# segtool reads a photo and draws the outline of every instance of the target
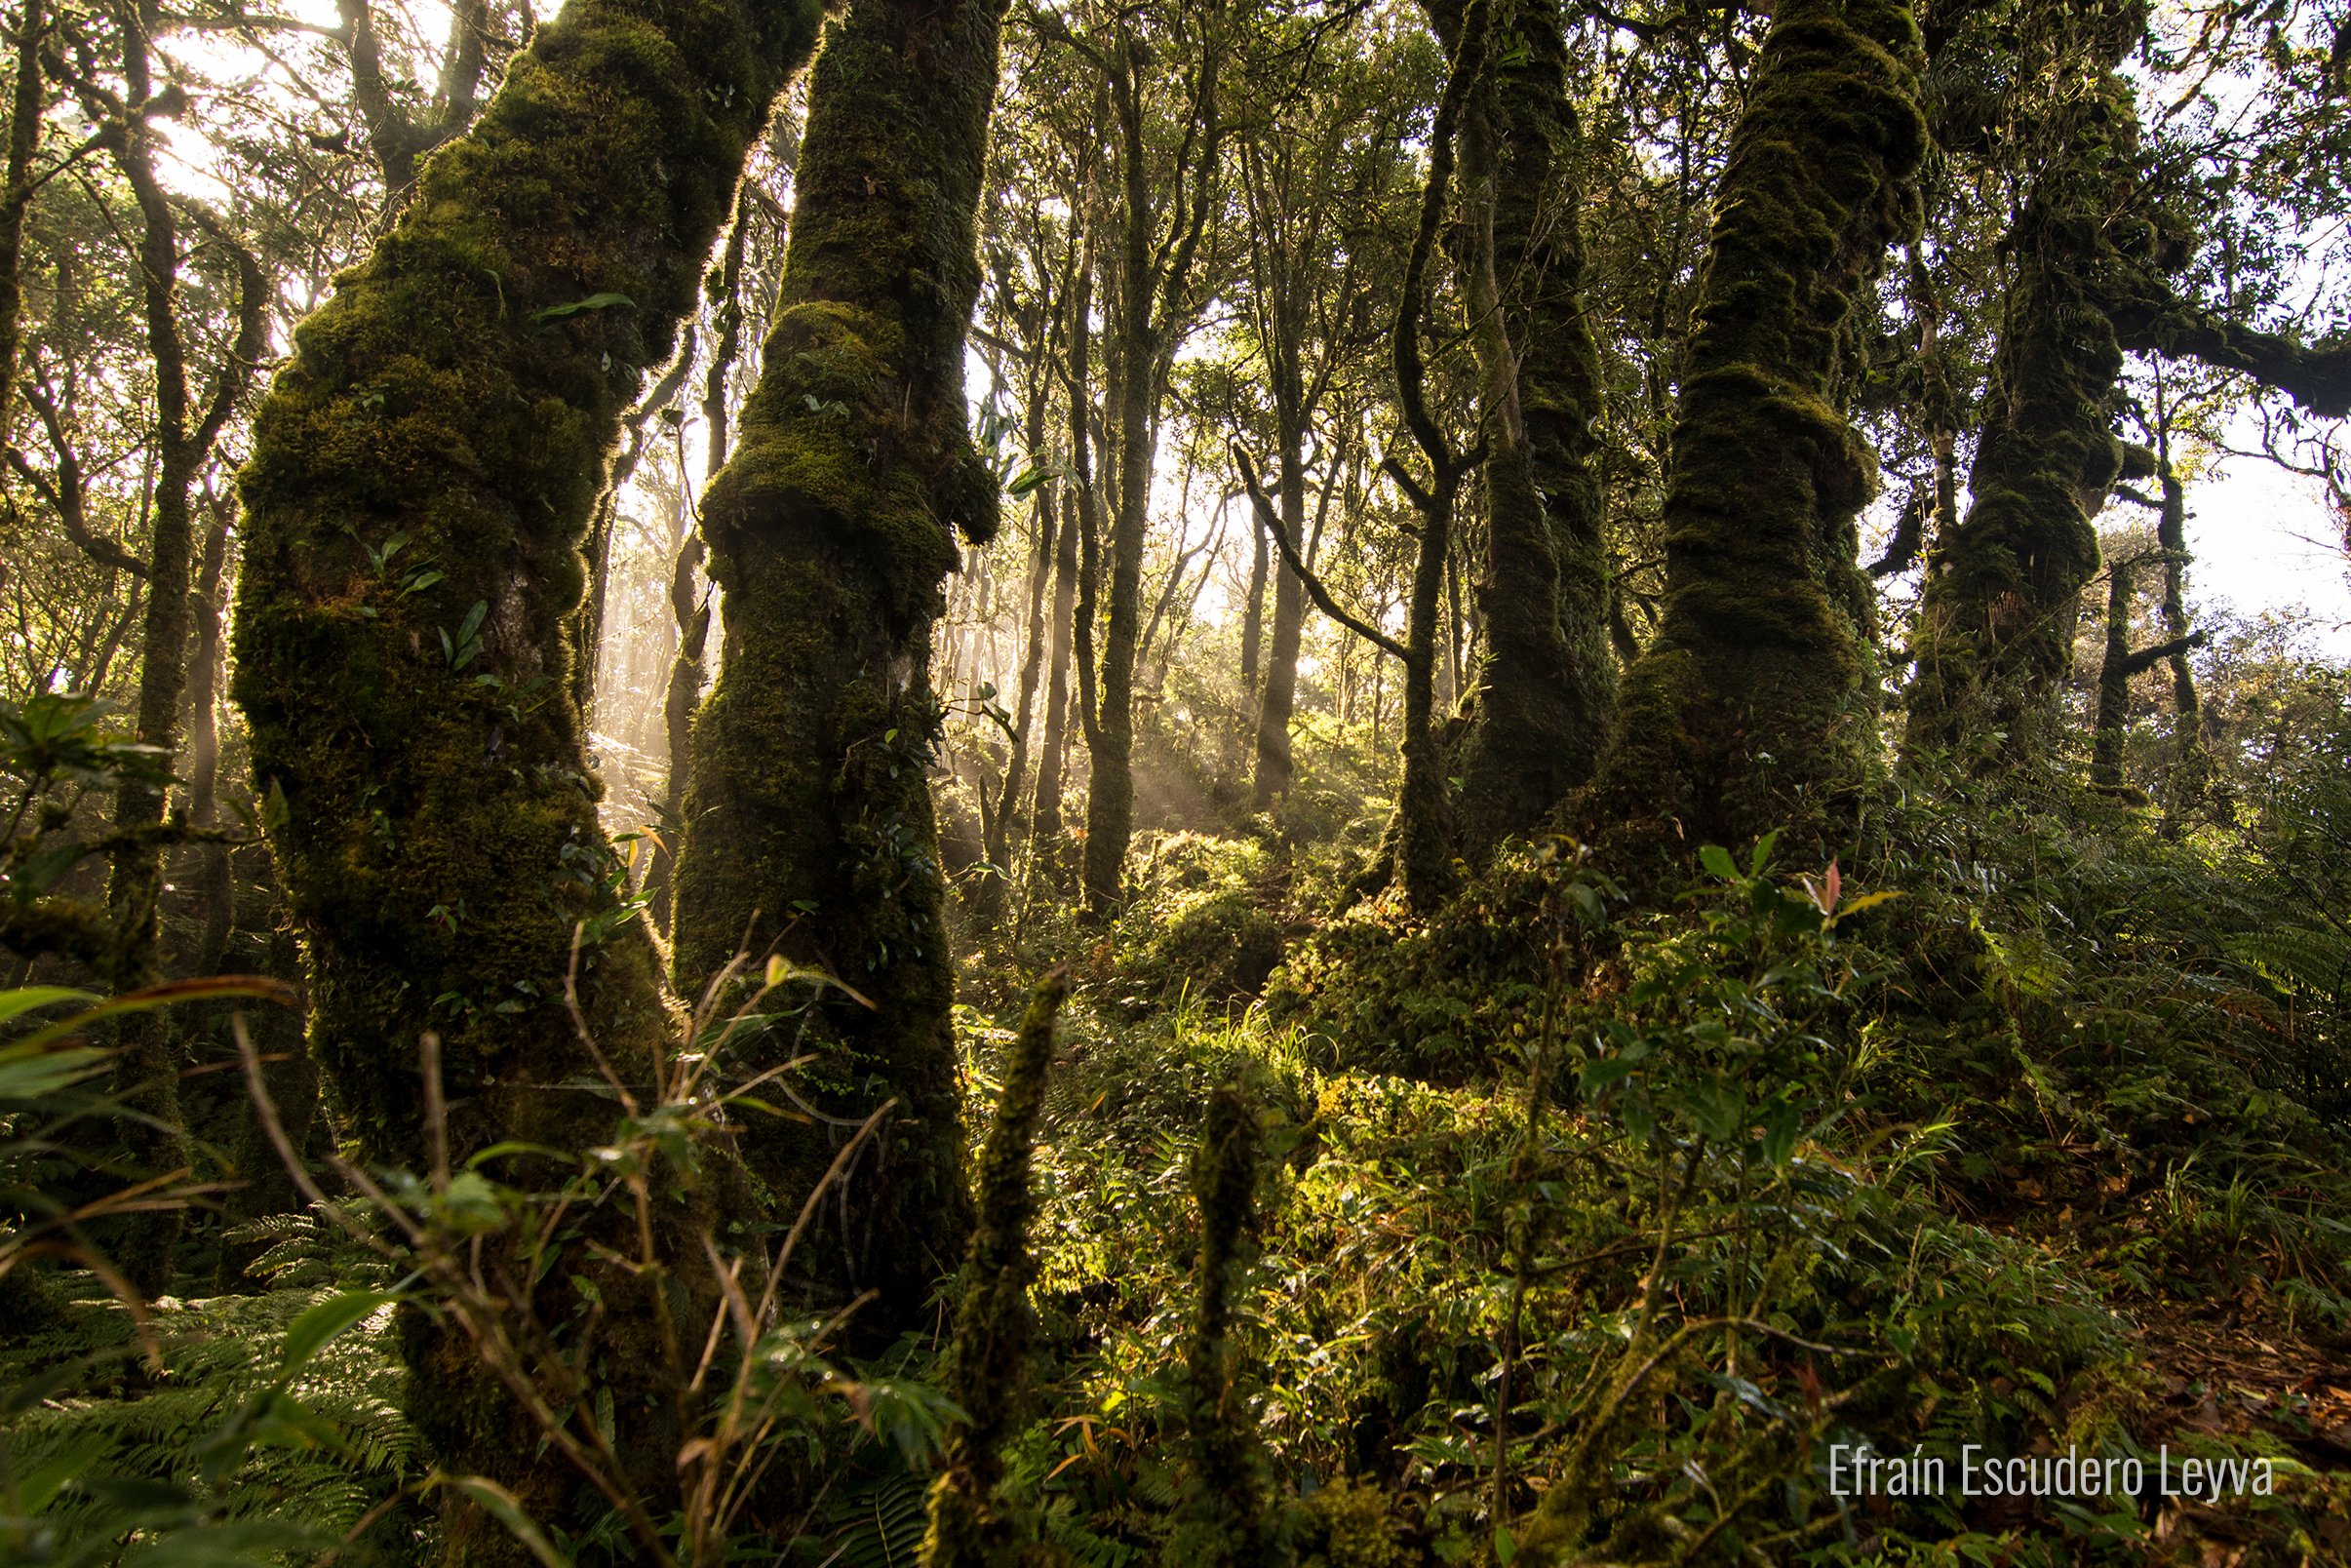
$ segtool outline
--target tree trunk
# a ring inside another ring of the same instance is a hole
[[[663,717],[667,765],[653,856],[647,870],[648,912],[655,930],[667,933],[673,928],[672,890],[678,849],[684,838],[683,807],[688,766],[692,714],[701,699],[711,609],[709,599],[694,592],[708,551],[691,514],[683,444],[679,451],[679,533],[669,597],[677,642],[664,692]],[[724,469],[729,447],[728,378],[740,351],[743,320],[741,290],[753,185],[746,179],[737,189],[728,236],[717,277],[718,333],[700,406],[706,432],[705,485]],[[699,996],[685,999],[689,1006],[699,1004]]]
[[[1911,180],[1927,138],[1916,98],[1917,25],[1900,0],[1785,0],[1776,12],[1713,206],[1716,215],[1673,435],[1673,481],[1664,513],[1669,552],[1665,603],[1657,634],[1627,676],[1621,721],[1594,804],[1600,812],[1673,844],[1739,843],[1794,821],[1806,854],[1840,835],[1875,750],[1864,692],[1870,674],[1872,593],[1858,565],[1857,514],[1873,490],[1873,454],[1831,402],[1846,317],[1918,216]]]
[[[2124,449],[2111,430],[2115,386],[2124,362],[2113,324],[2098,298],[2098,275],[2117,260],[2107,222],[2114,188],[2111,160],[2136,146],[2131,88],[2110,69],[2127,40],[2109,39],[2090,95],[2067,110],[2058,144],[2043,168],[2015,232],[2015,266],[1991,371],[1966,519],[1939,540],[1931,556],[1915,634],[1904,753],[1951,752],[1979,770],[2040,754],[2050,740],[2048,699],[2071,666],[2080,594],[2098,568],[2098,543],[2091,519],[2122,470]]]
[[[415,1048],[421,1032],[440,1033],[453,1158],[503,1139],[578,1150],[607,1141],[614,1115],[604,1099],[557,1087],[599,1071],[562,1003],[575,927],[584,925],[579,991],[587,1030],[623,1079],[646,1083],[670,1025],[648,933],[619,914],[625,869],[600,833],[578,712],[569,695],[568,625],[583,595],[582,544],[621,421],[647,370],[668,360],[749,150],[788,74],[813,50],[822,14],[809,0],[674,0],[649,12],[609,0],[574,0],[537,29],[475,129],[422,166],[417,198],[296,335],[297,354],[260,409],[242,484],[249,534],[236,621],[237,694],[251,725],[256,781],[310,974],[311,1044],[365,1161],[421,1167],[427,1149]],[[409,1338],[412,1414],[446,1466],[504,1480],[536,1518],[561,1518],[576,1483],[456,1332],[416,1323]],[[644,1281],[579,1257],[573,1265],[622,1301],[604,1361],[629,1422],[622,1441],[648,1498],[674,1483],[675,1434],[659,1431],[669,1401],[647,1407],[662,1361]],[[445,1556],[473,1565],[529,1560],[501,1529],[472,1510],[452,1522]]]
[[[1598,351],[1584,309],[1580,198],[1581,133],[1568,93],[1560,20],[1552,0],[1517,0],[1495,22],[1503,55],[1490,93],[1475,97],[1463,132],[1464,189],[1492,194],[1475,199],[1469,300],[1492,448],[1486,466],[1487,573],[1478,591],[1487,618],[1489,650],[1475,716],[1462,755],[1462,848],[1475,860],[1509,836],[1532,834],[1566,794],[1591,778],[1615,717],[1618,674],[1607,637],[1611,565],[1603,534],[1604,499],[1592,464],[1599,401]]]
[[[239,271],[239,330],[202,408],[191,393],[176,298],[180,258],[177,217],[154,172],[153,130],[141,119],[111,128],[109,143],[141,215],[137,250],[147,349],[154,372],[156,480],[145,579],[148,592],[137,685],[137,737],[170,764],[177,752],[191,626],[192,490],[226,419],[247,387],[265,345],[265,280],[251,254],[224,235],[214,236],[231,251]],[[120,956],[117,977],[128,988],[163,981],[160,916],[166,787],[134,779],[118,787],[112,826],[127,839],[113,852],[107,901]],[[121,1029],[112,1078],[126,1105],[155,1121],[123,1122],[125,1142],[148,1176],[188,1162],[178,1128],[177,1063],[170,1018],[151,1010],[129,1016]],[[169,1288],[183,1210],[173,1208],[131,1216],[116,1261],[131,1281],[149,1296]],[[146,41],[162,22],[151,0],[121,25],[125,91],[134,102],[144,103],[153,90]]]
[[[2190,810],[2201,810],[2209,785],[2210,755],[2204,740],[2199,693],[2185,647],[2169,657],[2175,699],[2174,757],[2165,791],[2164,836],[2175,839],[2183,829]],[[2158,428],[2158,476],[2163,500],[2159,517],[2159,541],[2166,555],[2166,578],[2163,615],[2168,638],[2177,641],[2188,636],[2189,619],[2184,601],[2185,570],[2192,559],[2186,547],[2184,489],[2169,459],[2169,428]]]
[[[1295,774],[1288,726],[1294,711],[1297,671],[1305,613],[1305,592],[1300,577],[1284,564],[1275,569],[1273,611],[1258,724],[1251,810],[1268,812],[1290,790]],[[1304,530],[1304,420],[1277,419],[1278,463],[1277,488],[1278,524],[1293,550],[1300,548]],[[1276,380],[1296,381],[1295,372],[1276,372]],[[1288,402],[1298,402],[1298,390],[1291,386]]]
[[[44,123],[44,87],[38,48],[47,30],[41,0],[23,0],[19,17],[5,183],[0,189],[0,428],[5,428],[15,393],[20,342],[22,244],[24,222],[35,191],[32,170]]]
[[[1054,550],[1049,660],[1028,865],[1031,880],[1042,876],[1050,886],[1063,885],[1055,844],[1062,832],[1064,763],[1068,747],[1073,623],[1078,567],[1079,498],[1074,490],[1065,497]]]
[[[1149,167],[1142,73],[1149,67],[1137,39],[1122,25],[1109,58],[1122,199],[1118,225],[1117,290],[1106,377],[1117,439],[1110,480],[1115,499],[1108,543],[1110,577],[1098,705],[1087,725],[1091,763],[1082,879],[1086,911],[1095,920],[1107,920],[1122,904],[1122,871],[1133,820],[1133,682],[1141,621],[1141,583],[1153,450],[1153,419],[1161,383],[1161,361],[1187,311],[1191,268],[1210,212],[1220,135],[1217,45],[1204,26],[1189,127],[1198,135],[1192,169],[1176,168],[1165,245],[1159,244]]]
[[[2136,558],[2108,562],[2109,591],[2104,624],[2105,644],[2099,676],[2091,776],[2094,785],[2119,790],[2124,784],[2123,755],[2128,717],[2131,670],[2130,608],[2135,585]]]
[[[219,742],[216,711],[221,647],[223,581],[233,496],[208,496],[214,520],[207,533],[191,608],[196,620],[196,647],[190,662],[188,772],[189,776],[188,815],[191,827],[218,827],[217,796]],[[200,935],[186,971],[199,977],[218,971],[234,921],[234,886],[228,843],[206,843],[195,846],[195,883]]]
[[[980,279],[972,226],[997,64],[998,13],[987,4],[943,11],[918,0],[860,0],[829,34],[814,72],[782,293],[736,452],[704,498],[704,532],[725,600],[722,675],[693,725],[672,960],[681,993],[696,996],[743,945],[827,970],[871,1003],[830,990],[804,1041],[779,1035],[774,1050],[822,1049],[829,1115],[861,1117],[886,1097],[899,1107],[876,1163],[844,1182],[848,1204],[814,1253],[824,1293],[883,1292],[858,1329],[882,1336],[923,1320],[928,1284],[960,1259],[968,1221],[951,1018],[953,983],[935,821],[927,778],[943,717],[929,683],[933,631],[959,553],[950,527],[982,543],[998,523],[997,480],[970,442],[963,393],[963,342]],[[744,1129],[743,1152],[771,1189],[796,1200],[811,1190],[834,1154],[827,1129],[762,1117]]]

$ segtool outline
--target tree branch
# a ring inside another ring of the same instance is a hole
[[[1402,662],[1410,657],[1404,646],[1341,608],[1304,562],[1280,523],[1279,517],[1263,491],[1249,457],[1235,442],[1228,447],[1243,480],[1244,487],[1262,525],[1273,536],[1285,563],[1302,583],[1311,599],[1325,614]]]

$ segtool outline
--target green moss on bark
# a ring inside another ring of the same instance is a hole
[[[928,1284],[955,1266],[968,1226],[951,1029],[952,984],[934,815],[926,776],[942,712],[928,682],[933,620],[944,610],[943,576],[958,564],[956,533],[985,541],[997,528],[997,486],[967,437],[961,344],[979,280],[972,224],[997,62],[998,12],[988,3],[942,11],[904,0],[860,0],[831,31],[811,82],[808,125],[781,298],[736,452],[704,501],[712,574],[725,591],[722,676],[694,723],[673,928],[675,978],[695,995],[743,944],[828,969],[872,1001],[870,1007],[832,993],[809,1035],[776,1039],[777,1051],[820,1049],[834,1112],[860,1115],[893,1095],[899,1110],[876,1160],[852,1173],[842,1233],[816,1241],[821,1290],[884,1292],[860,1323],[879,1333],[921,1316]],[[833,1157],[825,1129],[763,1120],[745,1129],[745,1156],[776,1193],[798,1197]]]
[[[575,923],[588,921],[580,1000],[607,1059],[641,1083],[670,1024],[647,934],[619,916],[617,867],[598,828],[565,630],[584,588],[582,545],[624,411],[692,307],[700,270],[776,93],[813,47],[822,13],[813,0],[574,0],[537,32],[474,130],[434,156],[392,230],[296,333],[296,354],[260,409],[241,488],[250,529],[237,616],[237,696],[251,724],[255,773],[310,981],[312,1047],[367,1160],[420,1166],[425,1149],[416,1039],[441,1034],[453,1156],[502,1138],[578,1150],[609,1136],[612,1108],[597,1095],[558,1086],[596,1072],[561,1000]],[[415,1419],[450,1469],[493,1474],[553,1519],[577,1484],[459,1337],[416,1322],[408,1339]],[[641,1309],[606,1352],[623,1411],[645,1410],[660,1353]],[[649,1498],[675,1482],[667,1433],[630,1420],[620,1441]],[[477,1510],[451,1521],[451,1560],[518,1561],[521,1549]],[[609,1270],[602,1284],[620,1321],[644,1287]]]
[[[1490,653],[1462,760],[1461,833],[1465,849],[1481,858],[1506,835],[1534,833],[1553,806],[1593,775],[1615,716],[1619,678],[1607,635],[1611,565],[1603,534],[1604,501],[1592,464],[1599,399],[1599,359],[1582,296],[1585,261],[1580,206],[1581,130],[1566,91],[1566,54],[1557,8],[1550,0],[1519,0],[1497,16],[1499,65],[1490,101],[1465,137],[1475,163],[1491,163],[1493,264],[1500,294],[1499,332],[1473,335],[1497,374],[1514,376],[1515,426],[1489,434],[1495,445],[1486,467],[1488,559],[1479,594]],[[1465,167],[1473,185],[1489,171]]]
[[[1971,485],[1974,501],[1961,527],[1940,539],[1930,561],[1912,650],[1917,668],[1907,692],[1906,753],[1942,749],[1967,753],[1979,766],[2030,755],[2048,742],[2047,699],[2071,666],[2080,593],[2099,568],[2098,541],[2091,520],[2122,469],[2124,447],[2111,432],[2122,355],[2114,325],[2101,303],[2101,277],[2119,261],[2107,228],[2114,189],[2108,159],[2135,144],[2136,133],[2129,87],[2112,73],[2110,54],[2092,93],[2062,113],[2061,149],[2045,168],[2015,232],[2015,261]]]
[[[1651,824],[1689,843],[1739,843],[1793,821],[1806,839],[1833,838],[1874,751],[1869,713],[1871,596],[1857,565],[1856,516],[1874,490],[1874,457],[1831,402],[1846,320],[1896,242],[1915,228],[1918,200],[1910,180],[1925,149],[1926,130],[1915,100],[1919,41],[1909,10],[1899,4],[1795,0],[1778,10],[1723,178],[1673,440],[1674,476],[1666,506],[1668,594],[1659,634],[1626,677],[1620,729],[1603,770],[1597,804],[1611,819]]]

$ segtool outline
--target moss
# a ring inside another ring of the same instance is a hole
[[[1502,57],[1491,105],[1494,268],[1509,290],[1501,297],[1500,333],[1481,336],[1479,353],[1514,378],[1519,423],[1486,463],[1487,571],[1478,593],[1489,652],[1461,764],[1460,828],[1465,851],[1480,860],[1509,836],[1532,834],[1569,792],[1590,780],[1616,715],[1618,675],[1607,638],[1611,563],[1602,530],[1606,507],[1592,460],[1600,400],[1598,353],[1582,295],[1585,261],[1580,211],[1581,130],[1566,89],[1566,61],[1558,9],[1548,0],[1520,0],[1496,19]],[[1480,180],[1484,128],[1472,125],[1464,181]]]
[[[252,458],[240,479],[249,530],[237,619],[237,696],[251,724],[255,769],[310,981],[312,1047],[367,1159],[415,1167],[424,1154],[414,1041],[428,1028],[441,1033],[454,1155],[502,1138],[574,1149],[605,1141],[612,1117],[602,1098],[555,1086],[595,1072],[561,1002],[575,924],[588,922],[579,990],[591,1030],[619,1071],[642,1082],[669,1028],[650,940],[619,911],[620,871],[599,830],[564,633],[585,583],[581,547],[624,410],[694,303],[698,273],[776,93],[812,48],[822,12],[807,0],[576,0],[536,32],[472,133],[434,155],[394,227],[295,334],[296,353],[256,414]],[[411,1336],[418,1417],[451,1468],[487,1471],[535,1501],[560,1460],[535,1461],[537,1437],[452,1332]],[[647,1344],[614,1341],[621,1408],[637,1410],[659,1357]],[[449,1548],[468,1561],[506,1561],[521,1549],[469,1514]],[[674,1480],[659,1431],[623,1434],[651,1495]]]
[[[1299,1558],[1300,1568],[1401,1568],[1409,1560],[1394,1514],[1391,1497],[1377,1486],[1353,1482],[1341,1475],[1304,1501]]]
[[[1791,822],[1814,843],[1840,837],[1872,761],[1871,597],[1857,565],[1857,515],[1875,488],[1872,455],[1831,402],[1847,317],[1882,267],[1888,246],[1915,229],[1918,200],[1910,181],[1927,140],[1916,99],[1917,29],[1903,5],[1802,0],[1778,10],[1723,177],[1673,439],[1673,484],[1666,502],[1667,597],[1658,636],[1627,675],[1620,725],[1590,811],[1673,843],[1741,843]]]
[[[1279,870],[1263,844],[1185,832],[1154,842],[1113,941],[1119,954],[1110,984],[1129,1008],[1139,1010],[1186,997],[1206,1002],[1227,1002],[1257,995],[1284,954],[1283,926],[1263,901],[1278,894]]]
[[[954,1389],[968,1417],[951,1443],[946,1469],[930,1491],[930,1525],[921,1559],[926,1568],[975,1568],[1022,1560],[1022,1544],[1010,1521],[994,1508],[994,1493],[1004,1472],[1000,1449],[1016,1432],[1024,1401],[1033,1317],[1027,1294],[1036,1270],[1027,1239],[1036,1205],[1031,1183],[1031,1151],[1041,1116],[1059,1008],[1070,994],[1066,968],[1056,968],[1037,986],[1007,1067],[998,1113],[979,1159],[976,1223],[966,1267],[966,1287],[954,1345]]]
[[[2071,666],[2079,594],[2098,570],[2099,551],[2091,518],[2121,470],[2124,449],[2111,433],[2122,356],[2113,323],[2098,302],[2099,278],[2117,255],[2103,217],[2113,198],[2109,157],[2136,141],[2129,92],[2107,61],[2094,92],[2064,116],[2062,149],[2045,168],[2015,232],[2016,256],[1971,484],[1974,500],[1965,520],[1932,552],[1912,651],[1917,670],[1907,692],[1906,751],[1960,750],[1982,765],[2041,750],[2049,741],[2046,700]]]
[[[1186,1357],[1182,1400],[1185,1475],[1174,1530],[1166,1543],[1165,1561],[1207,1568],[1251,1568],[1283,1560],[1277,1516],[1266,1500],[1270,1467],[1246,1414],[1246,1402],[1234,1396],[1234,1329],[1254,1254],[1259,1143],[1256,1114],[1239,1092],[1222,1088],[1208,1097],[1191,1181],[1199,1211],[1200,1241],[1195,1319]]]
[[[979,279],[972,220],[996,68],[998,14],[988,6],[939,11],[897,0],[870,0],[831,30],[814,73],[783,289],[736,451],[704,499],[711,574],[725,591],[722,676],[693,724],[684,814],[688,826],[676,874],[673,964],[680,992],[696,996],[744,942],[833,972],[871,1003],[834,995],[798,1049],[818,1048],[833,1114],[861,1116],[893,1095],[900,1110],[874,1167],[855,1175],[842,1235],[811,1245],[829,1273],[810,1284],[836,1294],[879,1286],[883,1300],[860,1324],[879,1335],[921,1317],[928,1286],[960,1256],[967,1221],[950,1018],[953,998],[936,823],[927,776],[942,712],[928,683],[933,620],[944,610],[943,575],[958,565],[957,534],[983,542],[996,530],[996,484],[969,442],[962,393],[962,340]],[[744,1153],[771,1189],[798,1199],[833,1157],[824,1130],[767,1121],[746,1129]]]

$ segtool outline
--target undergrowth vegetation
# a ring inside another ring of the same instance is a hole
[[[768,1456],[725,1515],[698,1517],[691,1490],[649,1523],[684,1558],[875,1565],[961,1562],[1409,1564],[1413,1563],[2341,1563],[2351,1502],[2333,1350],[2351,1344],[2339,906],[2351,751],[2338,741],[2249,809],[2241,831],[2177,834],[2096,794],[2026,778],[1888,807],[1850,865],[1785,866],[1773,843],[1703,847],[1637,897],[1569,838],[1510,847],[1437,920],[1414,920],[1387,893],[1347,903],[1332,849],[1260,822],[1250,836],[1171,835],[1137,859],[1129,913],[1107,934],[1047,914],[1023,948],[1076,957],[1058,1020],[978,963],[957,1021],[972,1103],[1032,1106],[995,1147],[985,1114],[969,1118],[992,1263],[947,1284],[934,1332],[851,1359],[819,1320],[732,1336],[717,1370],[768,1403],[741,1452]],[[19,1270],[1,1371],[13,1549],[77,1563],[199,1524],[247,1556],[420,1562],[439,1549],[438,1477],[404,1417],[392,1301],[464,1303],[447,1263],[462,1237],[530,1232],[532,1199],[467,1175],[383,1186],[376,1200],[246,1223],[251,1294],[129,1305],[89,1273]],[[639,1106],[604,1160],[606,1201],[707,1134],[715,1110],[683,1090],[667,1111]],[[647,1560],[616,1507],[595,1530],[514,1523],[554,1562]],[[2057,1497],[1986,1492],[1984,1474],[2070,1456],[2102,1466],[2100,1485]],[[2175,1496],[2189,1459],[2246,1477],[2224,1495]],[[1028,1159],[1020,1202],[988,1219],[1010,1178],[1007,1147]]]

